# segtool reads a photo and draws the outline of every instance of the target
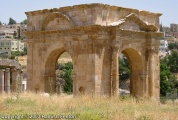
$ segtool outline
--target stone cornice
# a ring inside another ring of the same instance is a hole
[[[92,31],[103,30],[101,31],[105,30],[110,31],[108,30],[115,29],[117,31],[129,32],[136,33],[148,33],[163,34],[159,32],[151,32],[139,31],[125,30],[121,29],[117,26],[107,26],[95,25],[91,25],[89,26],[79,26],[73,27],[70,29],[60,30],[56,30],[42,31],[37,31],[39,30],[34,31],[30,31],[24,32],[26,35],[31,34],[37,34],[41,33],[39,34],[43,33],[45,34],[56,33],[60,33],[72,31],[77,31],[75,32],[83,30],[86,31]]]
[[[56,30],[42,31],[30,31],[24,32],[26,36],[27,35],[28,36],[40,34],[46,34],[61,33],[65,33],[66,34],[70,32],[75,33],[80,32],[78,31],[90,32],[95,33],[96,31],[100,32],[97,30],[103,30],[101,31],[106,30],[107,30],[111,27],[97,25],[94,25],[90,26],[82,26],[72,27],[71,29],[63,30]]]
[[[134,35],[138,34],[139,35],[148,36],[148,35],[152,37],[153,38],[158,38],[163,35],[161,34],[163,33],[157,32],[149,32],[139,31],[123,30],[116,26],[103,26],[97,25],[94,25],[90,26],[80,26],[74,27],[70,29],[64,30],[59,30],[43,31],[31,31],[31,32],[29,31],[24,33],[28,36],[29,39],[36,38],[37,35],[40,38],[44,38],[41,36],[50,35],[57,35],[63,37],[69,36],[73,37],[76,36],[80,36],[84,34],[88,34],[90,36],[103,36],[103,34],[97,34],[101,32],[106,32],[105,36],[111,36],[109,37],[116,36],[118,35],[116,34],[120,34],[121,36],[126,35],[131,36],[129,35]]]
[[[49,9],[39,10],[35,11],[25,12],[26,15],[34,15],[50,12],[65,12],[77,10],[82,10],[88,8],[101,7],[105,9],[106,8],[112,10],[119,10],[117,11],[123,10],[132,12],[137,13],[143,15],[154,15],[159,16],[163,15],[159,13],[155,13],[146,11],[141,10],[143,11],[140,11],[136,9],[126,8],[115,6],[108,5],[106,4],[97,3],[94,3],[90,4],[85,4],[70,6],[57,8]]]
[[[125,30],[123,30],[118,27],[116,27],[116,31],[118,34],[118,32],[122,34],[126,33],[126,34],[130,35],[129,34],[131,35],[132,34],[147,35],[151,35],[153,37],[158,37],[162,36],[163,33],[159,32],[151,32],[139,31]]]

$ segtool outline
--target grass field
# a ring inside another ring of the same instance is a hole
[[[129,97],[115,97],[111,98],[97,97],[99,98],[86,96],[78,97],[74,97],[71,95],[64,95],[66,94],[60,95],[45,96],[44,94],[40,93],[37,94],[29,92],[20,94],[18,99],[16,94],[0,94],[0,120],[4,117],[11,117],[14,115],[22,115],[20,119],[30,119],[31,117],[36,118],[45,118],[49,117],[48,119],[54,115],[58,117],[74,117],[78,120],[178,120],[178,101],[166,101],[164,104],[148,100],[144,100],[138,101],[136,99]],[[63,114],[65,116],[59,116]]]

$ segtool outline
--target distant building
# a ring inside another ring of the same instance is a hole
[[[22,40],[26,39],[26,37],[24,33],[27,29],[27,25],[18,23],[17,24],[9,25],[0,25],[0,31],[3,32],[9,33],[9,31],[12,35],[12,38],[24,39]],[[4,36],[2,37],[1,38],[1,39],[5,37]]]
[[[7,55],[9,58],[11,56],[11,52],[20,51],[20,52],[24,51],[24,42],[23,44],[20,40],[10,39],[3,39],[5,40],[1,40],[0,43],[0,55],[2,56],[3,55]]]
[[[0,40],[4,40],[6,38],[13,38],[14,36],[14,31],[12,30],[0,30]]]
[[[22,40],[26,40],[26,35],[23,33],[27,31],[27,25],[23,24],[21,24],[20,27],[20,39]]]
[[[163,32],[164,36],[163,35],[164,39],[168,40],[169,44],[171,42],[178,42],[178,24],[172,24],[174,23],[170,24],[170,27],[162,26],[161,24],[160,31]]]
[[[160,40],[160,44],[159,48],[160,52],[167,52],[168,48],[168,44],[167,40]]]
[[[178,24],[170,24],[170,31],[173,32],[178,32]]]
[[[170,27],[163,26],[162,29],[161,33],[162,32],[170,32]]]
[[[9,25],[3,24],[5,25],[0,25],[0,30],[9,29],[13,29],[18,30],[19,26],[20,28],[20,23],[15,24]]]
[[[18,24],[8,25],[0,25],[0,31],[9,31],[13,32],[13,36],[17,38],[19,37],[20,33],[20,23],[16,23]]]
[[[168,53],[168,41],[166,40],[160,40],[159,53],[159,54],[161,57],[165,57]]]

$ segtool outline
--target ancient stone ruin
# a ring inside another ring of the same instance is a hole
[[[0,73],[0,93],[4,93],[4,92],[8,93],[13,92],[21,92],[23,90],[22,81],[22,73],[21,66],[18,62],[17,60],[5,59],[1,59],[0,57],[0,68],[1,66]]]
[[[159,31],[159,18],[161,14],[133,9],[107,5],[103,4],[84,4],[82,5],[78,5],[58,8],[48,9],[26,12],[28,24],[28,29],[26,33],[28,37],[27,43],[28,47],[27,85],[27,89],[33,91],[37,90],[43,92],[50,92],[49,76],[55,79],[55,64],[59,56],[66,50],[71,55],[73,63],[73,95],[79,95],[82,93],[99,96],[105,95],[106,96],[111,96],[118,95],[118,56],[122,53],[126,56],[129,61],[130,67],[131,68],[130,81],[131,86],[130,91],[133,96],[138,97],[146,96],[153,99],[158,100],[160,95],[159,60],[158,52],[159,50],[159,39],[162,34]],[[53,81],[53,88],[55,91],[55,81]]]

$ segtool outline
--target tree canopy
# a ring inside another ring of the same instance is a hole
[[[22,21],[21,24],[27,24],[27,19],[26,19]]]
[[[72,93],[73,89],[73,81],[71,75],[72,77],[72,72],[73,66],[72,62],[67,62],[69,63],[61,64],[57,65],[57,67],[59,67],[61,71],[62,69],[62,72],[60,76],[63,78],[64,78],[65,81],[64,90],[65,93]]]
[[[126,57],[122,57],[124,58],[119,58],[119,79],[121,80],[125,80],[129,78],[130,76],[130,69],[129,64]]]
[[[178,56],[178,55],[177,51],[172,51],[172,54],[167,57],[164,58],[160,60],[160,93],[163,97],[164,96],[169,92],[178,92],[178,82],[176,78],[171,72],[173,71],[173,72],[177,71],[177,68],[175,64],[177,64],[176,59],[178,59],[178,57],[175,56]]]
[[[176,43],[169,43],[168,47],[170,50],[177,49],[178,49],[178,44]]]
[[[16,21],[14,19],[10,18],[9,19],[9,25],[16,24]]]
[[[168,56],[168,66],[170,67],[170,71],[173,72],[178,72],[178,51],[176,50],[172,50],[171,53],[172,54]]]
[[[2,25],[1,21],[0,20],[0,25]]]

